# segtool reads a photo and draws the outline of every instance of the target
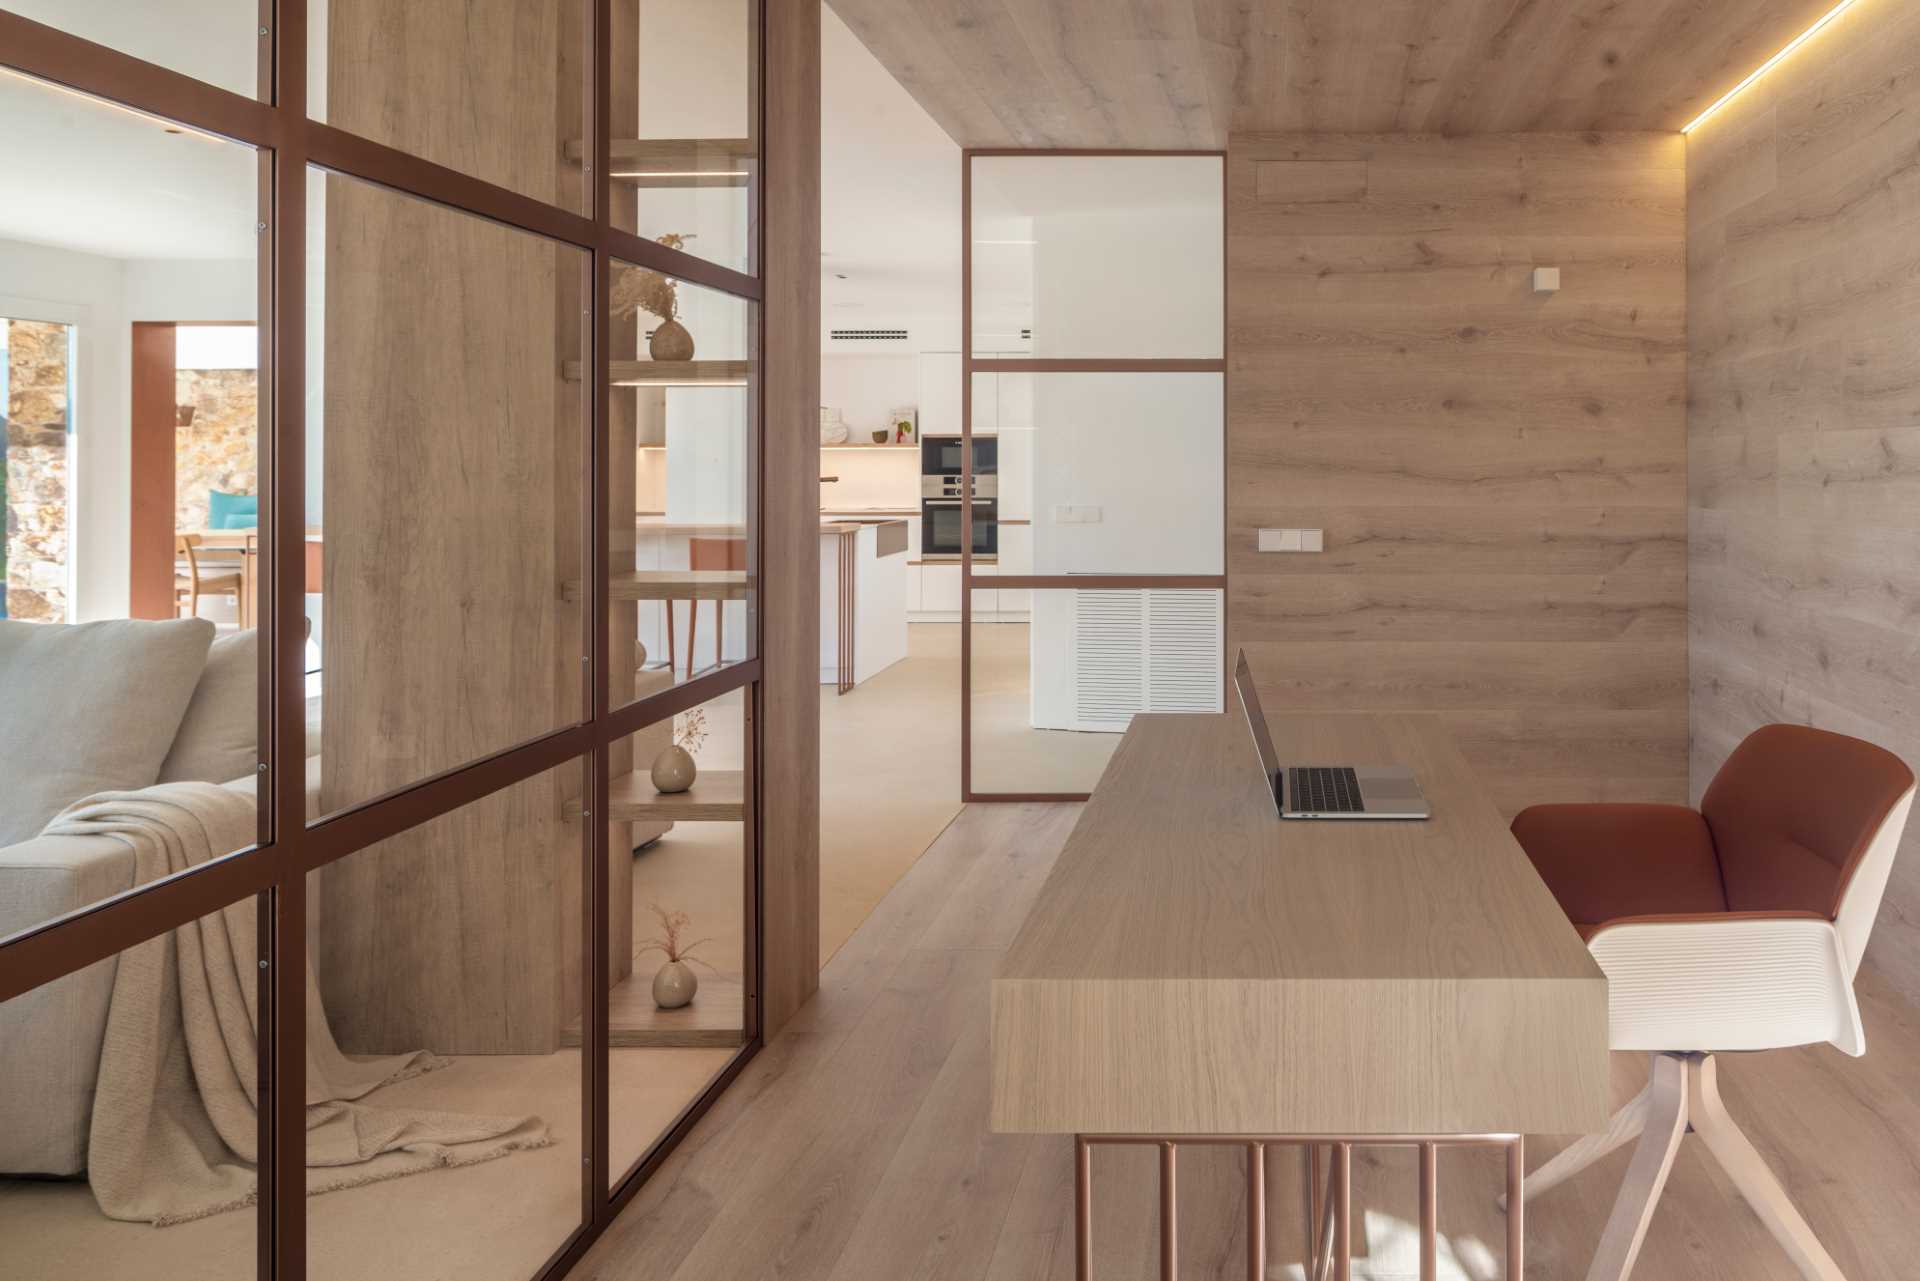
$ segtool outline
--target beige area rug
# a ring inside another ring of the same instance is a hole
[[[102,1211],[111,1218],[167,1226],[254,1204],[258,1103],[257,910],[248,899],[128,949],[118,959],[101,1056],[89,1138],[89,1183]],[[310,1195],[493,1158],[551,1143],[544,1121],[532,1116],[496,1116],[362,1103],[375,1089],[445,1067],[446,1061],[423,1051],[375,1058],[348,1058],[332,1037],[311,971],[307,976],[307,1157]],[[112,837],[134,853],[136,886],[160,879],[252,843],[257,819],[252,796],[210,784],[182,783],[89,797],[54,818],[47,833]]]
[[[821,888],[820,960],[823,966],[960,811],[959,624],[909,624],[909,656],[840,696],[831,685],[821,689]]]

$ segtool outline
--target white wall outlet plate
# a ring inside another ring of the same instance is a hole
[[[1301,550],[1301,531],[1297,529],[1261,529],[1258,534],[1258,550],[1262,552],[1295,552]]]
[[[1558,267],[1535,267],[1532,272],[1532,289],[1535,294],[1548,294],[1556,292],[1561,288],[1561,273]]]
[[[1324,534],[1322,529],[1304,529],[1300,531],[1301,539],[1300,550],[1304,552],[1317,553],[1324,551]]]

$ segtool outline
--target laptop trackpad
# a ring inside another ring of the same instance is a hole
[[[1366,797],[1371,801],[1422,800],[1423,794],[1416,780],[1402,771],[1383,771],[1373,774],[1356,771]]]

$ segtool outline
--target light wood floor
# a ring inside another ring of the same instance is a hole
[[[583,1262],[577,1276],[618,1281],[785,1278],[1034,1280],[1073,1277],[1069,1141],[987,1134],[987,982],[1077,814],[1074,806],[970,807],[963,813],[832,958],[817,998],[756,1059]],[[1920,1019],[1869,972],[1860,985],[1871,1053],[1856,1061],[1824,1048],[1727,1057],[1721,1073],[1727,1101],[1853,1281],[1913,1277],[1920,1227]],[[1689,1142],[1683,1149],[1638,1267],[1635,1281],[1792,1281],[1796,1274],[1722,1176]],[[1181,1164],[1182,1277],[1244,1277],[1240,1156],[1183,1149]],[[1100,1281],[1156,1275],[1151,1152],[1101,1151],[1095,1169]],[[1367,1151],[1356,1163],[1356,1276],[1416,1276],[1414,1174],[1409,1157]],[[1623,1152],[1535,1204],[1529,1217],[1529,1278],[1581,1277],[1627,1158]],[[1443,1276],[1498,1278],[1505,1227],[1492,1201],[1501,1184],[1493,1156],[1442,1157]],[[1276,1153],[1270,1166],[1271,1277],[1298,1277],[1300,1187],[1294,1157]],[[1642,1083],[1644,1060],[1616,1055],[1615,1089],[1623,1101]],[[1537,1165],[1566,1140],[1532,1140],[1528,1165]]]

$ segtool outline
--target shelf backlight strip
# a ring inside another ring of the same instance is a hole
[[[1770,58],[1726,94],[1716,101],[1679,131],[1683,134],[1691,133],[1764,76],[1803,45],[1835,21],[1856,4],[1859,0],[1841,0],[1838,4],[1797,37]]]

